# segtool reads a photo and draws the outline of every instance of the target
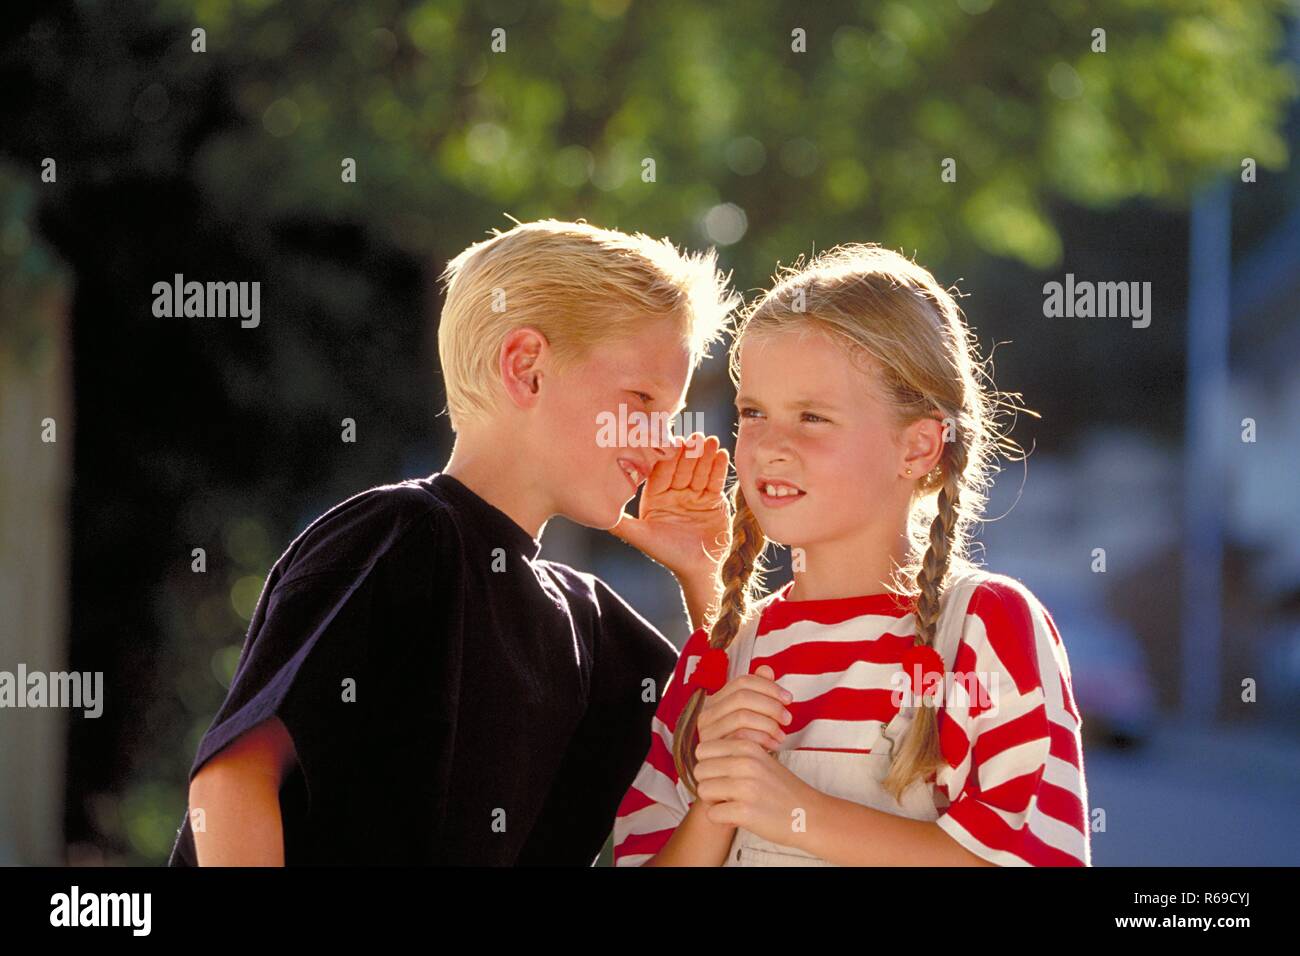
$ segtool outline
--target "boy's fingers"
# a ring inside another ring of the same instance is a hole
[[[728,471],[729,459],[729,452],[725,449],[721,449],[718,454],[714,457],[705,490],[710,494],[721,494],[723,489]]]
[[[646,489],[653,494],[658,494],[666,491],[671,487],[677,464],[681,458],[683,446],[675,436],[674,438],[674,449],[667,457],[656,462],[647,481]]]
[[[671,458],[656,463],[652,469],[646,483],[645,490],[651,494],[659,494],[668,490],[671,484],[675,463]]]
[[[695,466],[696,460],[685,454],[686,449],[699,433],[694,433],[679,450],[679,455],[677,459],[671,485],[673,489],[684,489],[689,487]]]
[[[702,452],[695,458],[690,487],[697,492],[703,492],[706,488],[711,471],[713,461],[718,451],[720,443],[716,436],[710,436],[702,442]]]

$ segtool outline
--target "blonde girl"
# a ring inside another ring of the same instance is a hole
[[[1021,582],[977,568],[967,555],[971,525],[980,518],[996,447],[1016,448],[996,427],[1008,397],[994,390],[958,304],[927,270],[901,255],[871,244],[835,248],[784,272],[740,320],[730,356],[738,413],[730,545],[721,568],[721,597],[711,618],[687,642],[655,714],[645,761],[620,806],[615,824],[616,865],[1091,865],[1080,727],[1064,645],[1048,611]],[[775,593],[759,598],[764,553],[770,541],[790,547],[795,579]]]

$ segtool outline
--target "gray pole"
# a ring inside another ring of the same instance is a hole
[[[1223,524],[1226,504],[1226,453],[1230,432],[1228,420],[1228,375],[1231,195],[1228,181],[1220,178],[1195,197],[1190,220],[1188,331],[1187,349],[1184,529],[1182,568],[1181,670],[1180,702],[1183,719],[1194,725],[1214,722],[1221,690]]]

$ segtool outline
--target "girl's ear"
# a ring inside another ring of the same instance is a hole
[[[942,460],[944,441],[944,427],[941,419],[930,417],[924,417],[908,425],[904,434],[904,458],[900,466],[900,477],[915,479],[925,478]],[[910,476],[906,470],[911,469]]]
[[[529,408],[536,404],[542,376],[542,365],[550,346],[543,333],[532,327],[524,327],[512,331],[503,340],[499,357],[499,373],[502,384],[511,402],[519,408]]]

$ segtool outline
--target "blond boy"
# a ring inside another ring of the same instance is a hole
[[[661,423],[681,409],[692,373],[735,303],[710,254],[684,255],[668,243],[577,223],[544,221],[520,224],[472,246],[447,265],[439,347],[455,446],[443,472],[365,491],[325,512],[295,540],[267,576],[228,696],[200,744],[190,775],[189,810],[173,850],[171,865],[370,863],[508,864],[592,862],[609,834],[617,805],[644,757],[649,723],[677,656],[673,646],[599,578],[539,557],[541,530],[554,514],[617,534],[675,572],[694,626],[715,599],[718,556],[727,545],[727,510],[721,494],[728,460],[715,439],[671,437]],[[648,429],[613,439],[597,424],[612,414],[652,423]],[[637,519],[622,508],[648,478]]]

